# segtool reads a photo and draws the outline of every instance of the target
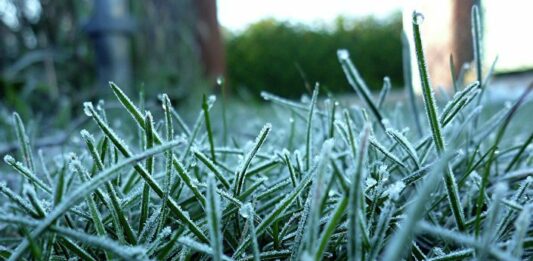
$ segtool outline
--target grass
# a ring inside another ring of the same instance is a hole
[[[264,92],[261,97],[272,103],[265,115],[254,117],[227,117],[228,127],[218,128],[223,120],[214,108],[216,99],[203,97],[195,122],[190,127],[172,105],[168,95],[161,95],[161,110],[144,111],[144,101],[137,106],[117,85],[109,84],[122,107],[121,112],[109,117],[103,107],[85,103],[84,112],[94,125],[80,132],[81,144],[74,139],[60,156],[41,150],[35,158],[30,137],[20,117],[13,113],[13,129],[19,144],[19,155],[6,155],[4,160],[9,170],[1,175],[18,175],[17,184],[0,183],[0,259],[67,260],[71,259],[94,260],[301,260],[337,259],[344,260],[450,260],[465,259],[520,260],[533,258],[533,230],[531,225],[533,157],[531,147],[533,132],[515,119],[520,113],[527,115],[531,108],[526,99],[533,85],[509,107],[481,101],[484,90],[490,86],[491,70],[476,78],[484,80],[465,84],[457,79],[454,84],[454,94],[439,111],[427,73],[419,28],[420,16],[416,13],[413,19],[415,44],[422,85],[425,115],[418,110],[419,97],[410,96],[407,112],[394,114],[388,108],[390,83],[385,79],[384,88],[376,102],[346,51],[339,51],[338,58],[349,83],[360,96],[362,107],[343,104],[332,98],[321,100],[318,84],[310,98],[295,102]],[[110,122],[127,122],[133,120],[135,125],[118,127]],[[386,120],[391,115],[400,115],[399,119]]]

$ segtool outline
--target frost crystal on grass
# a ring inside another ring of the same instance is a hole
[[[250,203],[245,203],[239,210],[239,214],[244,218],[251,218],[249,217],[254,214],[253,213],[252,207]]]
[[[342,61],[343,60],[349,59],[349,52],[345,49],[340,49],[338,50],[337,51],[337,55],[338,59]]]
[[[191,129],[172,107],[168,95],[162,95],[163,107],[146,106],[141,97],[143,113],[116,84],[109,83],[124,112],[115,109],[108,119],[102,103],[83,103],[83,110],[94,122],[79,134],[87,147],[78,146],[76,137],[70,138],[58,148],[43,147],[39,153],[41,165],[34,169],[30,143],[19,116],[14,115],[15,130],[19,141],[20,159],[4,155],[6,174],[20,174],[20,182],[0,182],[0,239],[0,255],[16,260],[76,259],[91,260],[109,259],[140,260],[297,260],[346,259],[391,260],[402,259],[433,260],[477,259],[498,260],[528,260],[533,257],[530,236],[532,183],[531,150],[533,135],[520,125],[527,121],[513,120],[528,92],[509,106],[494,104],[468,105],[474,100],[479,101],[492,73],[487,71],[482,87],[476,82],[463,87],[464,76],[453,77],[456,83],[454,96],[442,98],[443,110],[439,113],[424,59],[419,28],[421,17],[416,14],[413,18],[415,42],[430,133],[413,136],[407,129],[415,129],[403,107],[387,105],[387,94],[390,84],[387,79],[377,101],[351,60],[347,50],[338,50],[337,55],[349,84],[364,103],[348,102],[346,106],[330,97],[322,104],[317,85],[313,93],[295,101],[264,92],[260,96],[279,107],[270,114],[250,117],[239,112],[222,125],[217,111],[209,111],[215,101],[214,96],[205,97]],[[254,140],[253,135],[264,122],[272,122],[281,128],[274,130],[266,123]],[[127,124],[128,113],[137,125]],[[174,120],[178,122],[178,129],[172,126]],[[480,125],[472,124],[479,117]]]
[[[90,102],[84,102],[83,104],[84,110],[83,110],[86,116],[91,117],[93,116],[93,113],[91,109],[93,108],[93,104]]]
[[[398,181],[389,186],[389,187],[387,191],[390,198],[394,200],[398,200],[398,197],[399,199],[401,193],[405,187],[405,185],[403,182],[399,181]]]

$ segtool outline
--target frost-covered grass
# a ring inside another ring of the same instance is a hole
[[[94,123],[91,130],[80,130],[78,146],[60,156],[43,152],[36,158],[23,123],[17,114],[13,113],[13,126],[20,145],[18,155],[3,158],[13,171],[4,175],[20,175],[20,186],[9,187],[4,183],[0,183],[0,258],[7,259],[65,260],[69,259],[98,260],[122,259],[127,260],[264,260],[273,259],[424,260],[489,259],[512,260],[533,258],[533,231],[531,227],[533,158],[530,144],[533,139],[529,121],[511,125],[532,87],[510,106],[491,107],[488,115],[481,98],[491,73],[478,73],[478,81],[463,85],[458,81],[456,94],[439,110],[428,79],[418,26],[421,17],[415,13],[413,20],[415,42],[423,92],[425,114],[413,103],[405,113],[386,109],[389,83],[377,100],[372,96],[347,53],[341,50],[338,58],[350,84],[361,98],[362,106],[345,106],[331,99],[322,100],[318,84],[309,100],[291,101],[266,93],[261,96],[282,112],[270,109],[268,115],[259,117],[220,117],[212,109],[216,99],[204,97],[194,125],[188,125],[173,107],[167,95],[161,95],[161,110],[145,111],[142,104],[135,104],[113,83],[111,88],[122,106],[122,113],[109,118],[104,107],[85,102],[83,111]],[[135,122],[134,128],[111,126],[113,121],[126,121],[126,117]]]

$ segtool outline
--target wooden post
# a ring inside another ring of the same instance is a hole
[[[225,70],[225,54],[217,16],[217,9],[216,0],[195,0],[194,3],[197,15],[196,31],[197,33],[196,37],[200,47],[201,56],[202,64],[203,62],[205,76],[214,84],[217,77],[224,76]]]
[[[412,42],[412,12],[415,10],[422,12],[425,18],[421,26],[422,34],[422,38],[427,60],[430,79],[434,88],[440,86],[450,90],[452,85],[449,58],[453,54],[456,75],[463,64],[471,62],[473,58],[473,52],[471,30],[471,18],[470,16],[473,0],[430,1],[417,0],[412,2],[412,5],[405,6],[403,12],[403,22],[405,30],[411,46],[411,65],[416,68],[416,60],[414,48]],[[414,89],[420,88],[418,70],[412,69]]]

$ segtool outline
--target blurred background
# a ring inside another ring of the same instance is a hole
[[[402,51],[402,30],[410,40],[411,14],[415,8],[426,15],[422,29],[433,85],[449,89],[451,85],[450,54],[454,60],[453,70],[457,74],[473,60],[470,13],[473,0],[428,1],[316,0],[151,0],[139,1],[117,0],[81,0],[71,1],[37,0],[0,0],[0,109],[6,112],[16,110],[26,119],[37,114],[51,115],[68,120],[82,101],[110,95],[107,81],[114,81],[132,95],[143,89],[147,97],[153,97],[162,92],[168,92],[178,104],[185,104],[205,93],[224,93],[225,97],[249,101],[259,101],[259,92],[265,90],[285,97],[298,98],[309,91],[316,81],[326,93],[340,95],[352,92],[337,61],[336,49],[348,48],[352,59],[371,88],[379,91],[385,76],[390,77],[393,87],[400,91],[405,85],[402,56],[409,52]],[[511,0],[507,1],[488,0],[477,3],[482,6],[483,64],[487,71],[497,56],[495,86],[520,86],[531,79],[533,64],[533,39],[525,28],[533,22],[532,16],[527,14],[533,7],[529,1]],[[471,71],[465,70],[465,79],[473,78]],[[416,70],[413,75],[416,90]]]

